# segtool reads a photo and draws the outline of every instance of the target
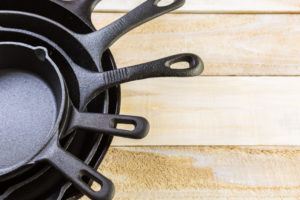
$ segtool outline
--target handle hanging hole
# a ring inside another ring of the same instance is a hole
[[[99,192],[101,190],[102,186],[98,183],[95,181],[92,183],[91,189],[95,192]]]
[[[135,121],[130,119],[113,119],[112,122],[112,126],[115,127],[117,128],[115,129],[126,131],[131,132],[135,130],[137,125]]]
[[[99,183],[90,176],[89,177],[88,173],[84,172],[82,172],[81,179],[84,183],[90,181],[88,180],[92,180],[93,182],[91,186],[90,186],[87,184],[86,184],[92,191],[97,192],[101,191],[102,187],[102,183]]]
[[[164,7],[169,6],[175,2],[177,0],[156,0],[154,4],[159,7]]]
[[[118,123],[117,122],[116,128],[120,130],[130,131],[134,131],[136,127],[134,127],[136,126],[132,124]]]
[[[186,61],[179,61],[181,62],[176,62],[170,65],[170,68],[173,69],[189,69],[190,67],[190,63]]]

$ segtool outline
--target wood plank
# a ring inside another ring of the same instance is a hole
[[[105,159],[101,168],[102,173],[111,178],[116,187],[116,198],[121,200],[148,199],[164,200],[169,199],[179,200],[184,199],[213,199],[264,200],[299,199],[300,193],[300,149],[295,147],[179,147],[123,147],[121,148],[112,148]]]
[[[299,15],[199,15],[181,14],[179,15],[169,14],[146,24],[127,34],[117,42],[112,48],[114,55],[119,66],[126,66],[141,63],[173,54],[185,52],[192,52],[200,55],[203,59],[206,67],[203,75],[300,75],[300,58],[299,54],[300,50],[300,19]],[[99,28],[121,16],[121,14],[93,14],[93,20],[95,25]]]
[[[130,114],[143,116],[150,120],[151,126],[151,131],[147,138],[140,140],[131,140],[118,138],[114,140],[114,145],[300,145],[300,102],[300,77],[195,77],[197,78],[179,79],[172,78],[166,79],[145,80],[141,82],[134,82],[123,85],[122,106],[121,114]]]
[[[212,0],[187,0],[185,6],[175,12],[186,13],[299,13],[300,9],[300,5],[299,1],[295,0],[233,0],[220,0],[216,1]],[[123,12],[131,10],[135,7],[140,4],[146,0],[102,0],[98,5],[95,10],[101,12]]]
[[[271,78],[208,77],[176,81],[176,88],[173,79],[128,84],[124,87],[123,108],[122,112],[126,114],[138,114],[148,117],[153,126],[149,137],[143,141],[116,140],[114,145],[161,145],[234,144],[238,145],[245,144],[298,144],[299,116],[297,88],[298,78],[271,77]],[[202,56],[206,66],[205,75],[299,75],[300,60],[299,53],[300,30],[298,25],[300,18],[296,15],[175,15],[170,14],[141,27],[121,39],[112,49],[118,64],[122,66],[136,64],[172,54],[182,52],[194,52]],[[94,20],[98,28],[121,15],[120,14],[95,14]],[[180,95],[184,92],[184,96]]]

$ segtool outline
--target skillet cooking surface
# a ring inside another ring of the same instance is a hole
[[[37,75],[27,71],[13,69],[9,70],[0,70],[0,100],[1,104],[0,109],[0,134],[1,138],[13,138],[8,140],[2,139],[0,141],[0,166],[3,168],[18,164],[19,160],[31,159],[30,155],[37,153],[36,150],[38,146],[43,146],[46,138],[45,133],[49,132],[55,121],[57,113],[55,99],[49,86]],[[31,137],[33,134],[34,138]]]

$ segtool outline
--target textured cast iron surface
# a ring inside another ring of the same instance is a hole
[[[14,69],[16,70],[0,70],[0,100],[1,104],[0,109],[0,133],[1,137],[0,144],[0,163],[1,169],[10,167],[32,158],[32,155],[38,153],[37,149],[42,148],[47,140],[47,134],[55,122],[56,118],[56,102],[50,87],[38,76],[32,73]]]
[[[79,89],[80,110],[74,107],[63,82],[63,78],[54,63],[51,69],[55,69],[55,73],[47,69],[45,73],[41,69],[37,70],[38,77],[30,68],[30,73],[19,69],[8,72],[17,75],[17,79],[29,79],[31,84],[37,78],[41,83],[33,83],[41,86],[46,86],[42,92],[41,98],[47,94],[54,100],[46,106],[41,104],[41,112],[48,111],[46,107],[52,108],[45,117],[46,124],[42,123],[38,124],[43,127],[44,138],[38,142],[43,143],[42,147],[35,145],[36,149],[27,155],[29,159],[23,159],[20,163],[32,164],[43,160],[47,161],[55,167],[83,193],[93,199],[111,199],[113,195],[113,187],[112,182],[61,148],[58,143],[58,136],[60,132],[66,133],[79,128],[103,133],[112,136],[119,136],[137,139],[145,137],[149,129],[147,121],[143,118],[137,117],[94,114],[81,112],[93,98],[102,92],[121,83],[153,77],[167,77],[171,76],[186,77],[199,75],[203,70],[203,63],[198,56],[191,54],[181,54],[142,64],[103,73],[96,73],[86,68],[103,69],[99,61],[106,50],[121,36],[137,26],[156,17],[175,9],[183,5],[185,0],[175,0],[170,4],[162,7],[158,6],[158,0],[147,0],[128,14],[99,31],[88,34],[79,34],[48,18],[28,13],[5,11],[0,12],[0,21],[1,25],[18,29],[23,29],[33,32],[22,34],[28,36],[34,36],[36,41],[43,42],[48,45],[65,58],[72,69]],[[91,27],[90,19],[91,11],[97,1],[89,0],[69,1],[51,0],[56,4],[76,15],[80,21]],[[101,184],[101,191],[93,191],[82,179],[83,175]],[[133,124],[136,128],[132,131],[116,129],[117,123]],[[15,171],[14,162],[2,168],[0,163],[0,175]],[[190,65],[188,69],[172,69],[172,65],[179,62],[186,62]],[[45,57],[38,54],[38,59],[44,61]],[[11,94],[3,93],[9,100]],[[12,105],[7,107],[16,112]],[[30,115],[33,124],[35,118]],[[75,60],[74,64],[68,56]],[[69,138],[68,134],[62,135]],[[24,102],[22,106],[28,106]],[[2,74],[6,75],[4,69]],[[51,30],[50,33],[44,30]],[[19,30],[9,30],[14,32]],[[46,36],[49,40],[42,37]],[[33,149],[31,146],[26,148]],[[45,77],[46,73],[49,77]],[[20,117],[28,117],[20,115]]]

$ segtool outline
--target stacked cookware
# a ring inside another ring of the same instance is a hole
[[[113,182],[97,171],[109,147],[114,136],[132,139],[140,139],[146,136],[149,130],[148,121],[142,117],[119,115],[120,101],[120,88],[118,84],[153,77],[184,77],[197,76],[203,72],[203,64],[200,58],[193,54],[180,54],[133,66],[117,68],[109,48],[120,37],[134,28],[154,18],[178,8],[184,4],[184,0],[175,0],[163,3],[159,0],[148,0],[116,21],[101,29],[96,31],[91,22],[91,14],[98,0],[1,0],[0,5],[0,134],[0,199],[79,199],[83,194],[92,199],[112,199],[114,194]],[[187,63],[188,67],[181,69],[172,67],[178,63]],[[119,124],[126,124],[133,125],[133,129],[120,129]],[[100,189],[96,191],[90,187],[93,182],[100,184]]]

